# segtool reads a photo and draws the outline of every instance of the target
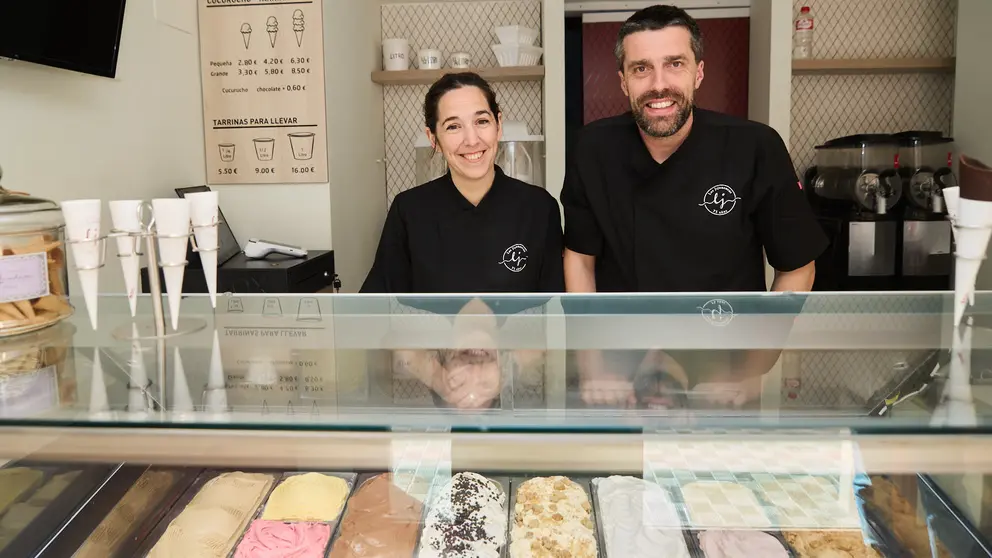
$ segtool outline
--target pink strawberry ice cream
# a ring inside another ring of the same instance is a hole
[[[330,526],[322,523],[288,523],[279,521],[257,520],[252,522],[237,549],[234,558],[323,558],[330,536]]]

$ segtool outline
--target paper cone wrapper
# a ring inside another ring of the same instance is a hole
[[[191,217],[197,248],[201,250],[199,255],[212,306],[216,308],[218,250],[219,246],[218,231],[218,204],[217,192],[203,192],[205,193],[187,194],[191,204]]]
[[[959,227],[992,227],[992,202],[988,201],[981,201],[964,198],[959,199],[956,222]]]
[[[955,186],[953,187],[946,187],[941,190],[945,201],[945,205],[948,215],[952,221],[956,220],[958,215],[960,194],[960,187]]]
[[[955,227],[958,229],[956,235],[956,245],[955,256],[962,258],[980,260],[985,258],[989,242],[992,235],[992,227],[984,228],[977,228]]]
[[[173,380],[173,395],[172,408],[173,412],[184,413],[189,413],[194,411],[194,407],[179,349],[175,347],[174,352],[175,362]]]
[[[140,266],[139,257],[133,254],[140,251],[140,237],[116,237],[118,256],[124,277],[124,281],[132,317],[136,317],[137,294]],[[110,202],[110,206],[113,228],[119,231],[134,232],[139,232],[141,228],[138,213],[142,202],[138,200],[119,200]]]
[[[968,305],[977,280],[977,275],[984,260],[977,260],[958,257],[955,260],[955,280],[954,303],[954,322],[955,327],[960,324],[966,309]]]
[[[100,244],[97,240],[101,230],[101,200],[88,199],[86,200],[70,200],[62,203],[61,206],[66,223],[66,236],[71,241],[82,241],[93,240],[94,242],[77,242],[70,244],[86,306],[92,327],[97,330],[99,279],[99,269],[81,270],[77,268],[92,268],[100,265],[101,255]]]
[[[219,389],[225,387],[224,371],[223,367],[220,347],[219,342],[219,334],[215,330],[214,335],[211,359],[207,387],[209,389]]]
[[[95,350],[92,373],[89,408],[89,413],[107,413],[110,409],[104,375],[101,362],[99,349]]]
[[[157,232],[159,236],[158,242],[160,259],[162,263],[178,263],[185,260],[188,243],[188,236],[190,225],[190,202],[185,199],[153,199],[152,203]],[[179,312],[182,294],[182,286],[185,267],[178,265],[163,268],[173,330],[178,329]],[[169,238],[170,235],[183,235],[175,238]]]

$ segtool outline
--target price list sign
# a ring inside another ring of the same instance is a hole
[[[202,85],[208,184],[327,183],[327,158],[322,27],[322,5],[320,0],[198,0]]]

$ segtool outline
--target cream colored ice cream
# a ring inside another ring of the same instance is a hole
[[[266,520],[283,521],[329,522],[337,519],[343,507],[349,491],[348,483],[341,478],[317,473],[305,473],[307,474],[289,476],[274,489],[265,506],[262,517]]]
[[[738,528],[767,529],[771,527],[771,522],[749,488],[735,483],[700,481],[682,486],[683,497],[689,509],[692,526],[696,528]]]
[[[24,467],[13,467],[6,469],[0,469],[0,516],[7,510],[7,508],[16,502],[28,491],[43,479],[43,473],[36,470]]]
[[[689,558],[689,552],[681,528],[681,522],[676,509],[665,490],[660,486],[642,479],[628,476],[611,476],[594,480],[598,502],[598,509],[607,555],[628,558],[651,558],[662,556],[669,558]]]
[[[134,484],[95,529],[72,558],[104,558],[115,555],[120,551],[123,544],[133,534],[135,529],[159,507],[178,477],[175,472],[169,471],[148,470],[141,475]]]
[[[521,484],[517,489],[511,534],[510,558],[557,558],[563,556],[574,558],[596,558],[597,546],[593,531],[593,521],[591,515],[591,505],[584,489],[579,485],[566,477],[554,476],[533,478]]]
[[[186,507],[168,526],[165,532],[149,553],[147,558],[226,558],[234,546],[272,485],[274,479],[271,475],[239,472],[223,473],[205,483]]]
[[[796,552],[798,558],[881,558],[880,554],[865,544],[861,531],[784,531],[783,534],[786,540]]]

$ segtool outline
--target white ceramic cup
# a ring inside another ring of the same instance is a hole
[[[434,70],[441,69],[441,52],[436,49],[421,49],[418,53],[418,68],[422,70]]]
[[[404,71],[410,69],[409,50],[409,43],[406,39],[394,38],[384,40],[382,45],[383,53],[383,68],[387,71]]]
[[[451,55],[449,62],[451,68],[466,69],[471,67],[471,55],[465,52],[456,52]]]

